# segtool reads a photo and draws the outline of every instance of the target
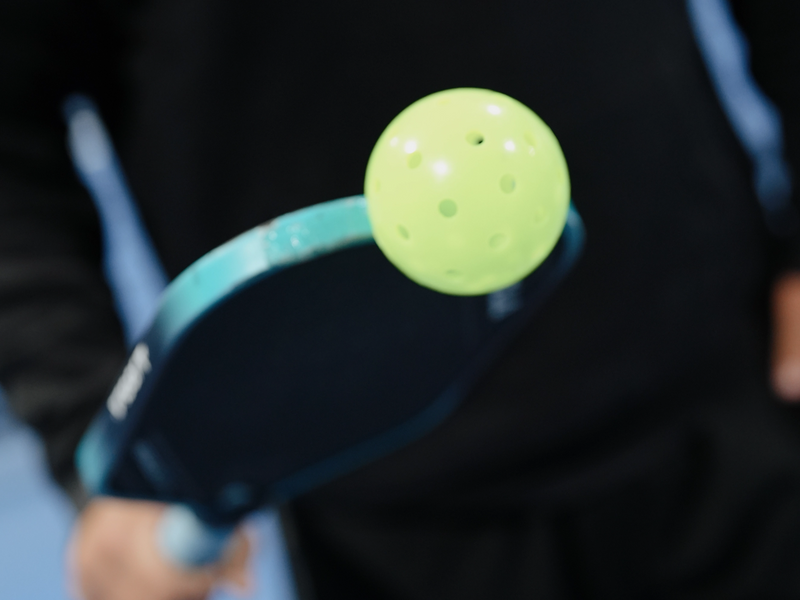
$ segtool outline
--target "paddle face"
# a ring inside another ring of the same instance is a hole
[[[444,419],[576,259],[583,233],[575,212],[552,256],[537,271],[515,287],[487,296],[462,297],[443,295],[413,283],[391,265],[372,241],[363,199],[350,199],[304,209],[240,237],[200,260],[170,286],[153,325],[132,354],[129,363],[78,451],[78,466],[92,492],[188,503],[210,523],[230,523],[267,502],[284,500],[412,441]]]

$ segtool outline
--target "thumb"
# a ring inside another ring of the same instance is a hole
[[[250,538],[243,529],[239,528],[235,533],[227,549],[223,560],[219,567],[217,580],[220,585],[236,595],[249,596],[253,590],[253,579],[251,563],[252,545]]]
[[[773,389],[780,399],[790,402],[800,402],[800,271],[792,271],[781,276],[774,285],[772,297],[772,323],[773,331],[771,375]]]

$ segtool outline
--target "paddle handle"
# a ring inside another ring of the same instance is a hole
[[[223,527],[211,526],[200,519],[191,508],[184,505],[171,505],[164,513],[159,524],[157,535],[158,546],[163,556],[179,566],[189,568],[201,567],[217,561],[221,558],[233,531],[234,527]]]

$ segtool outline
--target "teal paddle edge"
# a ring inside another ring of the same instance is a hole
[[[164,364],[171,350],[203,315],[236,291],[280,270],[348,247],[374,242],[364,196],[353,196],[316,205],[288,214],[243,233],[202,257],[178,276],[166,289],[154,321],[140,342],[146,343],[154,370],[144,375],[139,395],[145,397],[147,389],[159,379],[159,366]],[[365,456],[381,455],[417,437],[441,421],[454,410],[464,393],[467,382],[455,381],[431,406],[409,422],[399,426],[378,439],[367,441],[278,482],[273,486],[272,501],[283,500],[363,463]],[[122,456],[145,402],[136,402],[134,397],[123,419],[116,418],[107,407],[100,411],[79,445],[76,455],[76,463],[84,485],[92,494],[111,493],[107,479]],[[580,254],[584,243],[584,229],[579,215],[571,204],[563,237],[566,243],[566,250],[546,287],[551,288],[568,272]]]
[[[309,260],[317,256],[355,245],[374,241],[368,215],[364,196],[355,196],[316,205],[282,216],[266,224],[247,231],[200,258],[177,277],[166,290],[152,327],[162,333],[164,345],[178,338],[194,320],[242,285],[246,285],[261,274]]]
[[[165,290],[153,323],[140,341],[147,344],[149,362],[157,366],[180,339],[204,314],[237,290],[281,269],[351,246],[374,242],[367,212],[366,199],[362,196],[352,196],[315,205],[287,214],[247,231],[206,254],[181,273]],[[103,493],[106,489],[106,478],[121,457],[114,449],[123,447],[130,427],[122,424],[135,419],[142,407],[133,398],[123,420],[114,417],[107,407],[98,415],[81,441],[76,452],[76,464],[84,485],[90,493]],[[158,369],[154,368],[153,372],[144,374],[138,396],[158,378]]]

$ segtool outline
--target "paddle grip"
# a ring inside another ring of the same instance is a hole
[[[234,528],[212,526],[199,519],[192,509],[184,505],[170,505],[163,514],[157,533],[159,549],[164,557],[181,567],[190,568],[202,567],[220,559],[223,553]]]

